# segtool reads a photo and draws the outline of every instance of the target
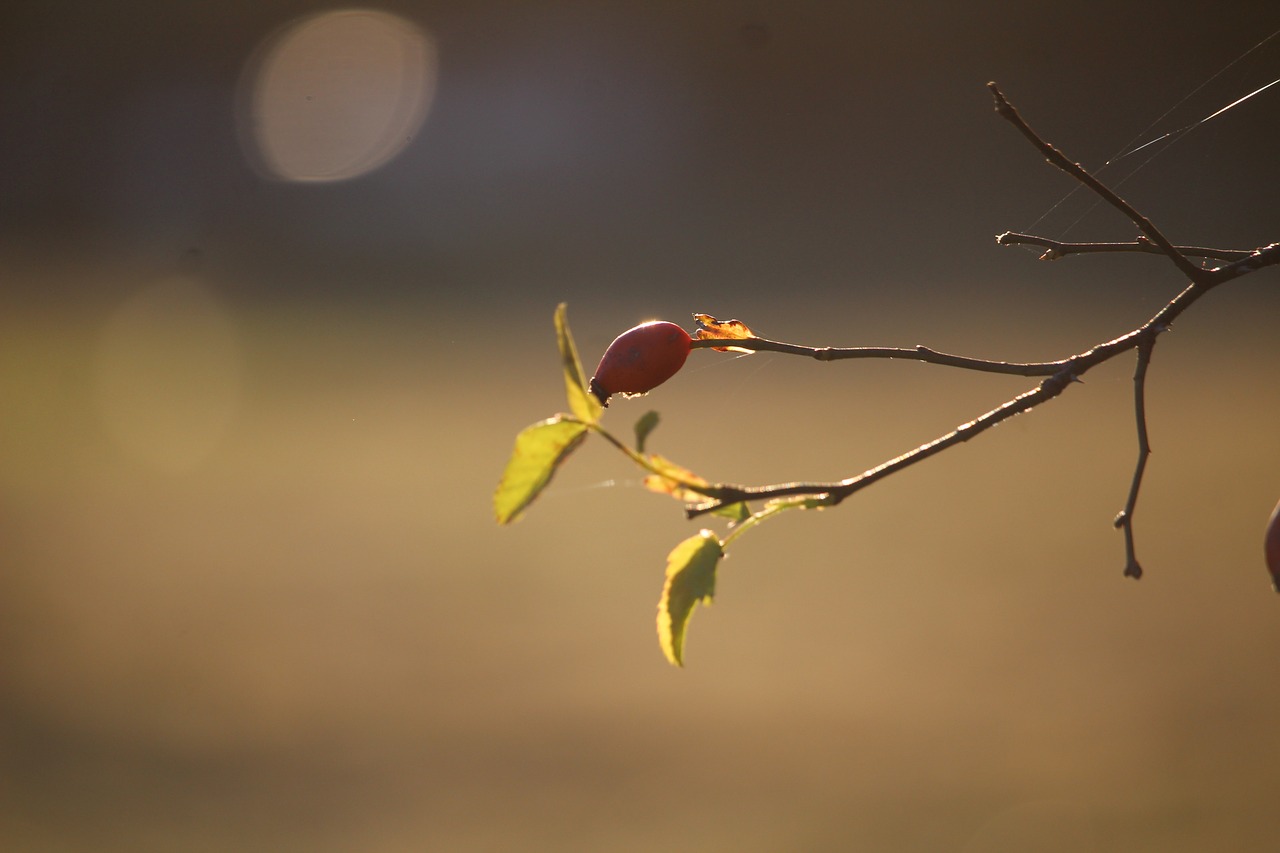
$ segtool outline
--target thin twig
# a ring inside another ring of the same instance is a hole
[[[1037,386],[938,438],[858,475],[835,483],[795,483],[756,487],[718,485],[698,491],[714,498],[711,502],[686,507],[686,517],[693,518],[714,510],[722,505],[746,501],[801,495],[827,496],[833,506],[860,490],[886,477],[978,435],[999,423],[1057,396],[1076,378],[1068,372],[1062,371],[1045,379]]]
[[[1266,267],[1280,264],[1280,243],[1273,243],[1256,250],[1244,258],[1217,268],[1207,271],[1209,275],[1209,281],[1214,285],[1219,284]]]
[[[1164,251],[1149,239],[1141,236],[1132,242],[1064,242],[1034,235],[1012,232],[1004,232],[996,237],[996,242],[1001,245],[1035,245],[1046,249],[1040,260],[1054,260],[1071,254],[1133,252],[1165,255]],[[1239,261],[1251,255],[1252,250],[1237,250],[1187,246],[1176,246],[1177,251],[1187,257],[1197,257],[1230,262]]]
[[[954,355],[937,351],[922,345],[914,347],[813,347],[755,337],[743,339],[701,339],[692,341],[692,348],[705,348],[730,345],[736,348],[804,356],[820,361],[830,361],[867,358],[879,358],[911,360],[978,371],[1025,376],[1049,376],[1062,368],[1064,362],[1006,362]]]
[[[1091,369],[1127,351],[1144,346],[1170,327],[1174,319],[1211,289],[1194,283],[1185,288],[1146,322],[1132,331],[1063,360],[1043,363],[1057,366],[1057,370],[1037,386],[942,436],[861,474],[835,482],[796,482],[753,487],[730,484],[713,484],[692,490],[711,498],[708,502],[686,507],[686,517],[693,518],[730,503],[800,495],[830,495],[835,504],[857,491],[887,476],[980,434],[998,423],[1055,397]],[[803,354],[811,348],[788,345],[788,349],[777,351]],[[758,339],[732,340],[734,346],[742,347]]]
[[[1116,527],[1123,530],[1125,538],[1126,561],[1123,575],[1137,579],[1142,577],[1143,571],[1136,557],[1133,527],[1133,519],[1147,461],[1151,451],[1148,434],[1145,409],[1145,386],[1146,376],[1156,338],[1152,336],[1147,338],[1138,346],[1134,380],[1134,403],[1138,450],[1138,455],[1127,499],[1123,510],[1116,516],[1114,523]]]
[[[996,83],[991,82],[988,87],[995,100],[997,113],[1010,122],[1042,153],[1051,164],[1073,177],[1123,214],[1173,262],[1184,275],[1192,281],[1206,281],[1205,273],[1178,250],[1153,223],[1121,198],[1079,164],[1071,161],[1058,149],[1043,139],[1031,129],[1005,97]]]
[[[1045,377],[1038,385],[937,438],[858,475],[832,483],[786,483],[753,487],[717,483],[692,489],[710,500],[686,507],[686,516],[693,518],[727,504],[803,495],[820,496],[832,506],[871,484],[981,434],[997,424],[1058,396],[1089,370],[1129,350],[1138,351],[1134,379],[1134,404],[1138,443],[1138,457],[1125,506],[1114,522],[1124,531],[1126,546],[1125,576],[1140,578],[1143,572],[1136,558],[1132,522],[1150,449],[1145,410],[1145,380],[1156,339],[1190,306],[1219,284],[1271,265],[1280,265],[1280,242],[1249,252],[1173,246],[1157,228],[1080,165],[1071,162],[1055,148],[1040,138],[1022,119],[994,83],[989,85],[1000,115],[1010,121],[1056,167],[1068,173],[1126,215],[1143,233],[1134,243],[1069,244],[1028,235],[1007,233],[997,238],[1001,244],[1028,243],[1045,247],[1049,254],[1130,251],[1157,252],[1170,258],[1191,282],[1143,325],[1125,334],[1059,361],[1026,363],[994,361],[947,354],[927,348],[858,347],[850,348],[811,347],[759,338],[696,340],[693,347],[725,346],[803,356],[825,361],[858,358],[899,358],[986,372]],[[1214,269],[1201,269],[1188,260],[1188,255],[1225,262]]]

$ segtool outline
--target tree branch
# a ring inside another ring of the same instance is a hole
[[[1240,260],[1207,271],[1208,280],[1214,285],[1219,284],[1266,267],[1280,264],[1280,243],[1273,243],[1256,250]]]
[[[692,349],[731,346],[735,348],[756,351],[765,351],[809,357],[819,361],[832,361],[850,359],[877,358],[910,360],[985,372],[1029,376],[1043,376],[1052,375],[1062,368],[1065,362],[1007,362],[974,358],[943,353],[922,345],[911,347],[813,347],[755,337],[742,339],[697,339],[692,342]]]
[[[1010,400],[938,438],[858,475],[833,483],[794,483],[757,487],[719,485],[699,491],[715,499],[707,503],[686,507],[686,517],[691,518],[713,511],[723,504],[800,495],[826,496],[834,506],[856,492],[890,475],[976,436],[999,423],[1057,396],[1076,378],[1066,369],[1047,378],[1034,388]]]
[[[1129,350],[1153,345],[1155,337],[1168,330],[1174,319],[1210,290],[1212,286],[1191,283],[1145,323],[1126,334],[1060,361],[1042,363],[1057,367],[1050,376],[1034,388],[940,437],[861,474],[835,482],[821,483],[798,482],[751,487],[732,484],[714,484],[693,490],[710,498],[709,502],[687,506],[686,517],[693,518],[712,511],[725,504],[800,495],[828,495],[835,503],[887,476],[980,434],[1000,422],[1057,396],[1074,380],[1079,379],[1089,370]],[[813,348],[789,345],[776,351],[807,355]],[[736,347],[743,347],[760,339],[743,339],[730,342]],[[727,344],[726,340],[711,340],[709,344]]]
[[[1150,220],[1141,214],[1081,166],[1071,161],[1059,150],[1044,140],[1026,124],[1018,112],[1007,100],[996,83],[991,82],[988,87],[995,100],[997,113],[1015,126],[1046,158],[1051,164],[1073,177],[1123,214],[1174,263],[1181,272],[1192,281],[1205,281],[1204,272],[1179,251]]]
[[[1143,234],[1132,243],[1066,243],[1008,231],[996,238],[1003,246],[1024,243],[1046,247],[1046,259],[1076,253],[1136,251],[1158,253],[1168,257],[1191,282],[1142,325],[1125,334],[1067,358],[1048,362],[1003,362],[942,353],[927,347],[812,347],[760,338],[694,340],[694,349],[721,346],[802,356],[824,361],[860,358],[906,359],[985,372],[1045,377],[1038,385],[937,438],[855,476],[834,482],[798,482],[759,486],[711,484],[692,489],[710,500],[685,507],[690,519],[734,503],[809,495],[834,505],[871,484],[977,436],[997,424],[1056,397],[1089,370],[1131,349],[1137,352],[1134,380],[1134,406],[1138,443],[1138,455],[1125,505],[1114,524],[1124,531],[1126,547],[1125,576],[1140,578],[1142,574],[1134,543],[1133,518],[1150,450],[1145,408],[1145,382],[1155,342],[1185,310],[1218,285],[1268,266],[1280,265],[1280,242],[1250,252],[1173,246],[1157,228],[1080,165],[1070,162],[1055,148],[1040,138],[1023,120],[994,83],[989,85],[999,114],[1011,122],[1056,167],[1068,173],[1126,215]],[[1219,266],[1205,270],[1189,262],[1188,255],[1224,262]]]
[[[1033,245],[1045,248],[1046,252],[1041,256],[1041,260],[1055,260],[1071,254],[1097,253],[1136,252],[1165,255],[1163,250],[1146,237],[1140,236],[1135,241],[1126,243],[1064,242],[1043,237],[1015,232],[1004,232],[996,237],[996,242],[1001,245]],[[1184,256],[1205,258],[1230,262],[1239,261],[1251,255],[1251,251],[1185,246],[1176,246],[1177,251]]]
[[[1151,451],[1148,435],[1145,410],[1145,380],[1156,338],[1152,336],[1141,343],[1137,349],[1137,358],[1134,376],[1134,402],[1138,449],[1138,456],[1125,507],[1115,518],[1114,525],[1123,531],[1125,536],[1126,556],[1124,576],[1138,579],[1142,577],[1143,571],[1136,557],[1133,529],[1133,517],[1147,461]]]

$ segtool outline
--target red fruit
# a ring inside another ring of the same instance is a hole
[[[611,394],[636,395],[646,393],[672,377],[683,365],[691,348],[691,336],[677,324],[664,321],[652,321],[637,326],[619,335],[606,350],[590,382],[590,390],[606,407]]]
[[[1280,505],[1278,503],[1267,524],[1264,546],[1267,565],[1273,580],[1273,585],[1280,593]]]

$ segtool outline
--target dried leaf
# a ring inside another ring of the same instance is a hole
[[[735,319],[721,321],[708,314],[694,314],[697,328],[694,335],[696,339],[710,339],[743,340],[758,337],[744,323]],[[724,347],[712,347],[715,351],[750,353],[754,350],[730,346]]]

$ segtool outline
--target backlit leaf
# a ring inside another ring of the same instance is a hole
[[[575,450],[585,437],[588,427],[579,421],[563,415],[558,416],[529,426],[517,435],[513,452],[506,466],[494,496],[494,513],[499,524],[506,524],[516,521],[549,483],[557,468]]]
[[[561,303],[557,308],[555,314],[555,324],[557,339],[566,386],[568,402],[571,412],[584,422],[597,423],[603,411],[603,407],[597,398],[591,394],[570,330],[567,318],[567,304]]]
[[[736,502],[738,503],[724,504],[711,511],[710,514],[728,519],[735,524],[743,522],[750,517],[751,513],[749,506],[744,502]]]
[[[744,323],[735,319],[721,321],[708,314],[693,314],[697,327],[693,337],[697,339],[710,339],[743,340],[757,337]],[[750,353],[754,350],[730,346],[711,348],[720,352],[737,352]]]
[[[689,502],[698,501],[704,497],[701,493],[690,490],[685,484],[709,486],[708,481],[689,470],[657,454],[653,454],[648,457],[648,461],[660,473],[647,475],[643,482],[646,488],[660,494],[668,494],[680,501]]]
[[[665,656],[674,665],[683,667],[683,654],[688,625],[694,609],[699,603],[710,604],[714,598],[716,569],[724,553],[720,540],[710,530],[703,530],[675,547],[668,556],[665,582],[658,608],[657,627],[660,645]]]

